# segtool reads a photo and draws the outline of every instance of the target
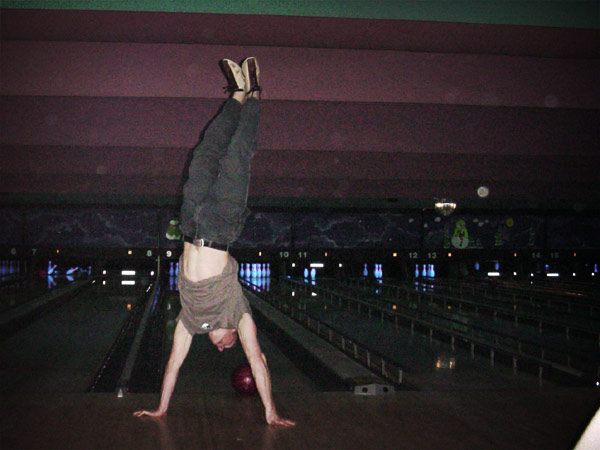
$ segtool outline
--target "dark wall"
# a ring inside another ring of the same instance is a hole
[[[598,216],[584,216],[578,217],[555,215],[550,216],[503,214],[455,214],[447,217],[418,213],[298,212],[253,212],[249,218],[239,239],[233,247],[243,249],[354,249],[389,250],[445,249],[458,250],[481,249],[485,250],[526,249],[600,249],[600,221]],[[8,207],[0,209],[0,245],[7,247],[70,247],[179,249],[182,242],[166,239],[166,232],[170,220],[177,216],[177,211],[168,209],[134,208],[130,209],[108,208],[51,208],[37,209]]]

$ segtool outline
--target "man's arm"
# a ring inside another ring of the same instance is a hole
[[[272,397],[270,376],[265,356],[262,352],[257,339],[257,335],[256,326],[250,314],[244,313],[239,323],[238,330],[240,341],[252,370],[258,392],[265,409],[265,415],[267,423],[271,425],[290,426],[295,426],[295,421],[282,418],[278,416]]]
[[[146,415],[153,417],[160,417],[166,414],[169,404],[177,379],[179,370],[188,353],[193,337],[187,330],[181,321],[179,321],[174,332],[174,340],[172,349],[163,380],[162,390],[160,404],[157,410],[151,411],[143,410],[137,411],[133,414],[138,417]]]

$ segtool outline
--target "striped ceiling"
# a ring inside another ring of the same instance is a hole
[[[145,1],[6,1],[2,1],[0,69],[0,203],[178,204],[189,155],[203,127],[221,104],[223,80],[217,62],[224,56],[239,60],[250,54],[260,59],[265,90],[259,149],[252,166],[251,203],[255,206],[325,206],[419,208],[430,206],[435,198],[451,197],[464,207],[475,209],[581,210],[600,209],[599,55],[598,2],[428,1]],[[490,187],[490,196],[484,200],[475,194],[481,184]]]

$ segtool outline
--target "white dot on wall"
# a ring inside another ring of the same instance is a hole
[[[546,107],[553,108],[559,106],[559,101],[557,97],[557,96],[551,94],[546,96],[544,100],[544,104]]]
[[[343,140],[343,138],[342,134],[338,132],[335,132],[330,135],[330,140],[331,144],[338,145],[342,144]]]
[[[433,220],[437,223],[441,222],[441,218],[439,217],[437,217]]]
[[[453,102],[456,101],[459,95],[459,93],[457,89],[455,88],[451,89],[445,94],[445,100],[449,102]]]
[[[186,76],[190,77],[194,77],[195,75],[199,73],[199,68],[197,64],[193,63],[193,64],[188,65],[185,71]]]
[[[53,126],[57,124],[58,120],[57,116],[54,114],[50,114],[45,117],[45,123],[48,125]]]
[[[99,175],[103,175],[107,173],[107,170],[105,166],[99,165],[101,166],[97,166],[96,170],[96,174]]]

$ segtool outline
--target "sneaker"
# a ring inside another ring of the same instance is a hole
[[[261,93],[262,89],[259,84],[259,76],[260,72],[258,64],[256,58],[250,57],[244,60],[242,64],[242,70],[246,81],[245,85],[245,89],[246,93],[249,93],[257,91]]]
[[[228,92],[246,91],[246,84],[244,76],[242,70],[238,64],[228,59],[223,59],[221,62],[222,71],[223,70],[227,79],[228,85],[224,89]]]

